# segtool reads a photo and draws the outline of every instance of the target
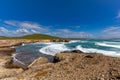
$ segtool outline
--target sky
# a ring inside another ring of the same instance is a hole
[[[77,38],[120,38],[120,0],[0,0],[0,36],[20,36],[24,35],[37,33],[46,34],[54,36],[64,37]]]

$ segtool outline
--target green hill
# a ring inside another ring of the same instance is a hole
[[[17,37],[3,37],[5,36],[0,37],[0,39],[59,39],[59,37],[52,36],[44,34],[30,34],[32,35],[28,35]]]
[[[10,38],[5,36],[0,36],[0,39],[5,39]]]

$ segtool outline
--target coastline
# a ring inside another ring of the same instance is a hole
[[[6,40],[1,39],[0,42],[0,55],[4,55],[10,58],[9,61],[8,60],[5,64],[6,67],[7,65],[7,68],[12,68],[10,67],[14,68],[18,68],[27,69],[27,68],[26,64],[24,67],[24,64],[20,64],[22,63],[18,61],[17,63],[17,59],[14,58],[14,54],[12,54],[16,51],[15,47],[20,46],[24,44],[27,44],[41,42],[67,42],[70,40],[64,39],[52,39],[54,40],[48,39],[41,39],[43,40],[39,39],[41,40],[37,39],[4,39]]]
[[[0,40],[0,58],[1,56],[0,63],[0,79],[5,80],[38,80],[36,79],[43,80],[63,80],[61,79],[68,80],[89,80],[87,79],[94,80],[99,80],[97,79],[104,80],[109,79],[111,80],[120,79],[120,69],[119,71],[120,63],[120,58],[105,56],[101,54],[86,54],[79,51],[67,52],[65,52],[59,53],[54,56],[54,60],[53,63],[48,61],[48,59],[46,58],[41,57],[33,61],[26,69],[20,66],[14,65],[12,64],[12,60],[11,56],[15,49],[10,47],[17,46],[23,45],[21,44],[24,43],[43,42],[51,42],[51,40]]]

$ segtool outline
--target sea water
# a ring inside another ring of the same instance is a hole
[[[16,48],[17,51],[16,52],[14,56],[13,55],[14,59],[15,60],[20,63],[25,65],[29,65],[32,61],[39,57],[47,57],[51,62],[52,60],[54,55],[61,52],[66,51],[79,50],[85,53],[95,53],[102,54],[108,56],[116,57],[120,57],[120,40],[71,40],[73,41],[65,42],[41,42],[35,43],[25,44]]]

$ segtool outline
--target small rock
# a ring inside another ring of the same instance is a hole
[[[90,55],[88,55],[84,57],[88,58],[92,58],[94,57]]]
[[[74,50],[71,52],[76,53],[84,53],[82,51],[78,50]]]

